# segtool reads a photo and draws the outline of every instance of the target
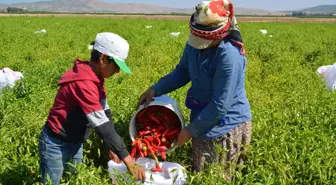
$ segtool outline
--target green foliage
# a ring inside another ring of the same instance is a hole
[[[131,46],[129,57],[127,61],[133,72],[132,76],[121,73],[106,81],[108,99],[118,131],[129,147],[128,123],[135,110],[139,95],[163,75],[171,71],[179,61],[188,35],[188,23],[184,21],[164,21],[127,19],[123,20],[88,18],[11,18],[1,17],[0,22],[0,68],[7,67],[22,72],[26,78],[13,89],[6,89],[0,94],[0,185],[25,184],[39,184],[41,177],[39,170],[37,145],[41,127],[45,122],[57,91],[57,83],[61,75],[72,66],[75,58],[89,59],[90,53],[87,47],[95,37],[96,33],[106,31],[114,32],[126,38]],[[333,111],[336,98],[326,87],[324,83],[315,72],[319,66],[333,64],[336,56],[336,41],[334,24],[239,23],[248,53],[248,64],[246,80],[246,88],[253,115],[253,137],[247,163],[237,171],[231,184],[334,184],[336,177],[336,150],[336,116]],[[109,175],[106,169],[107,153],[100,140],[94,133],[85,145],[85,164],[77,166],[77,173],[64,175],[63,184],[110,184]],[[191,142],[168,155],[168,161],[178,162],[186,167],[190,184],[225,184],[220,173],[220,166],[216,165],[201,173],[190,172]],[[190,111],[183,105],[188,85],[168,95],[177,101],[187,122]],[[259,29],[266,29],[272,34],[273,38],[260,34]],[[177,38],[171,38],[168,33],[180,31],[181,35]],[[34,31],[46,29],[47,34],[34,34]],[[152,29],[146,29],[145,25],[153,25]]]

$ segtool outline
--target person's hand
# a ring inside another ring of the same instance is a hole
[[[137,107],[138,107],[144,103],[144,106],[147,108],[150,102],[151,102],[155,95],[155,91],[151,88],[150,88],[142,94],[139,99],[139,101]]]
[[[109,151],[109,159],[117,163],[118,164],[120,164],[122,162],[116,154],[110,150]]]
[[[137,165],[130,155],[129,155],[123,160],[128,169],[131,174],[135,179],[136,180],[141,180],[143,184],[145,181],[146,177],[144,168],[141,168],[143,167]]]
[[[180,133],[178,137],[178,142],[177,142],[179,147],[180,147],[190,140],[192,137],[184,127]]]

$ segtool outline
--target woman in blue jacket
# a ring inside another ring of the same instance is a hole
[[[194,170],[201,171],[207,166],[212,163],[222,163],[225,167],[224,174],[224,178],[229,181],[232,179],[231,175],[237,163],[242,164],[244,161],[243,155],[246,151],[246,145],[250,144],[251,138],[252,118],[249,104],[245,90],[245,73],[247,61],[243,44],[236,20],[233,14],[233,5],[227,0],[214,0],[207,2],[203,1],[202,4],[196,5],[196,12],[191,16],[190,23],[190,35],[179,63],[171,73],[163,77],[154,85],[141,95],[139,101],[139,105],[143,103],[147,106],[153,97],[169,93],[191,82],[191,86],[187,93],[186,102],[186,106],[191,109],[190,122],[181,132],[178,138],[178,144],[181,146],[192,138],[192,166]],[[221,146],[226,152],[219,152],[215,150],[215,145]],[[203,155],[207,153],[211,156]]]

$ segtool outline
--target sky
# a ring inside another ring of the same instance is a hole
[[[235,7],[252,8],[256,8],[270,10],[297,10],[312,7],[317,5],[321,5],[336,4],[336,0],[317,0],[319,1],[313,0],[231,0]],[[156,5],[173,7],[178,8],[194,8],[196,4],[202,2],[202,0],[103,0],[106,2],[113,2],[136,3],[140,3]],[[0,3],[8,4],[21,3],[26,2],[24,3],[43,1],[41,0],[0,0]]]

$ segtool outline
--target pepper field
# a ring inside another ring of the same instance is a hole
[[[39,172],[38,141],[40,130],[46,119],[58,88],[57,83],[61,75],[72,66],[75,58],[89,59],[90,53],[87,47],[94,40],[97,33],[106,31],[118,33],[129,41],[131,49],[127,61],[133,72],[132,76],[121,73],[106,81],[108,100],[117,129],[130,150],[130,140],[128,132],[128,123],[135,110],[139,95],[163,75],[171,71],[179,61],[188,35],[188,22],[180,20],[150,20],[94,18],[61,18],[51,17],[47,18],[27,17],[0,17],[0,69],[7,67],[23,73],[25,79],[18,82],[14,89],[4,89],[0,95],[0,185],[40,184],[41,176]],[[253,120],[253,134],[247,163],[239,168],[230,184],[287,184],[313,184],[336,184],[336,95],[326,88],[324,82],[316,73],[317,67],[336,63],[336,24],[298,23],[244,23],[239,24],[248,53],[248,64],[246,82],[246,89],[252,110]],[[93,132],[85,145],[85,163],[79,166],[76,174],[65,174],[62,183],[72,185],[87,185],[110,184],[109,174],[106,170],[107,153],[97,135]],[[188,184],[225,184],[219,171],[221,167],[216,165],[201,173],[190,172],[191,142],[168,155],[168,161],[178,162],[188,169]],[[187,122],[189,111],[184,105],[185,95],[189,85],[169,94],[173,98],[177,101]],[[260,34],[259,29],[266,29],[272,36]],[[170,37],[170,32],[182,32],[179,36],[174,38]],[[44,28],[48,33],[33,33]],[[153,25],[148,30],[146,25]]]

